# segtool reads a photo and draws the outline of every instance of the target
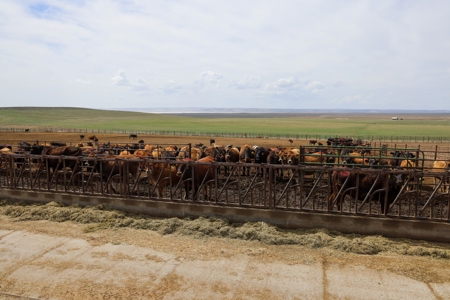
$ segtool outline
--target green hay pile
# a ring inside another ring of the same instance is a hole
[[[125,227],[155,231],[163,235],[172,234],[191,236],[198,238],[209,237],[218,237],[247,240],[255,240],[263,243],[275,245],[291,244],[300,245],[311,248],[329,248],[344,252],[360,254],[373,255],[383,252],[388,252],[402,255],[423,256],[446,259],[450,258],[450,249],[422,242],[418,245],[408,240],[400,241],[386,238],[379,236],[345,235],[338,232],[324,229],[302,230],[283,230],[263,222],[236,224],[230,224],[227,220],[219,218],[211,218],[181,219],[175,218],[159,219],[141,215],[134,215],[110,209],[105,204],[92,207],[82,207],[78,205],[66,206],[60,203],[53,202],[43,205],[31,205],[23,203],[18,203],[1,200],[0,205],[0,214],[11,217],[15,221],[28,221],[45,220],[57,222],[71,221],[90,225],[84,231],[91,232],[101,229]]]

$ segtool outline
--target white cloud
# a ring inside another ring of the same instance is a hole
[[[113,83],[112,83],[113,85],[122,86],[129,86],[130,83],[127,77],[125,72],[122,70],[120,70],[117,75],[112,78]]]
[[[137,78],[135,85],[131,87],[134,88],[136,90],[149,90],[149,85],[141,78]]]
[[[199,77],[196,81],[196,83],[207,85],[210,84],[214,85],[218,85],[222,79],[224,77],[220,74],[215,72],[209,71],[205,71],[201,73]]]
[[[253,89],[260,88],[261,86],[261,77],[259,76],[250,75],[241,80],[230,80],[228,83],[228,87],[239,90],[240,89]]]
[[[302,85],[300,81],[294,77],[290,77],[286,78],[282,78],[275,81],[269,83],[264,86],[264,91],[270,93],[278,95],[281,95],[289,93],[299,89]]]
[[[307,80],[301,79],[296,78],[295,76],[290,76],[292,77],[283,78],[276,80],[278,81],[271,82],[265,85],[264,90],[265,92],[272,93],[278,95],[288,95],[299,94],[307,92],[312,94],[317,93],[325,89],[325,84],[321,82],[317,81],[313,81],[311,82]]]
[[[284,5],[274,2],[252,3],[234,0],[223,2],[147,1],[59,1],[55,0],[33,1],[2,0],[0,4],[0,65],[9,72],[0,73],[0,88],[10,102],[23,106],[39,103],[45,106],[57,106],[60,98],[76,101],[80,106],[105,108],[101,99],[108,98],[107,102],[127,106],[129,102],[120,100],[135,94],[161,99],[160,103],[180,107],[189,100],[217,107],[223,106],[236,107],[255,99],[279,107],[284,105],[292,107],[292,99],[298,99],[298,108],[304,108],[309,98],[311,108],[322,103],[359,104],[363,106],[378,107],[375,101],[362,102],[356,95],[379,95],[380,102],[392,92],[396,99],[390,108],[402,108],[407,102],[410,107],[429,109],[450,109],[450,55],[450,1],[378,1],[372,0],[356,2],[338,1],[297,1]],[[111,93],[103,92],[110,87]]]
[[[317,93],[325,89],[325,84],[321,83],[323,82],[314,81],[314,82],[309,83],[303,88],[306,90],[311,92],[312,93]]]
[[[145,82],[142,78],[138,77],[135,82],[131,82],[127,77],[126,73],[122,70],[120,70],[117,75],[112,78],[112,84],[118,86],[123,86],[128,88],[126,89],[137,91],[142,91],[149,90],[149,84]]]
[[[89,84],[92,82],[80,79],[75,80],[79,83],[84,84]]]
[[[183,87],[176,82],[172,80],[168,80],[164,85],[163,88],[164,93],[170,94],[175,93],[177,93],[183,90]]]

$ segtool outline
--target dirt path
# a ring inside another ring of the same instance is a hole
[[[450,290],[449,261],[418,257],[405,257],[387,254],[371,256],[355,255],[327,249],[312,249],[300,246],[286,245],[268,245],[257,242],[216,238],[199,238],[175,235],[161,235],[153,231],[132,229],[102,230],[91,233],[84,232],[85,225],[70,222],[58,223],[43,221],[14,222],[9,217],[1,216],[0,224],[0,298],[51,299],[362,299],[446,299]]]

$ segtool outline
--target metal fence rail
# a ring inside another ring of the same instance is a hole
[[[53,127],[30,128],[0,127],[0,132],[25,132],[54,133],[66,133],[109,134],[122,134],[153,135],[192,136],[216,137],[237,138],[254,138],[277,139],[316,140],[326,140],[331,137],[338,137],[335,135],[290,134],[249,133],[239,133],[211,132],[207,131],[203,132],[175,131],[145,130],[107,129],[109,130],[95,129],[65,128]],[[380,141],[401,143],[408,142],[426,142],[445,143],[450,142],[450,136],[412,136],[390,135],[357,135],[347,136],[343,135],[339,137],[358,139],[369,141]]]
[[[337,164],[299,165],[283,165],[228,163],[161,160],[145,158],[131,158],[73,157],[18,154],[2,154],[0,162],[0,188],[23,190],[86,195],[99,195],[129,199],[150,199],[160,201],[197,203],[208,205],[259,208],[273,210],[288,210],[315,213],[331,213],[336,214],[448,222],[450,218],[450,195],[448,186],[449,174],[447,168],[438,171],[428,170],[423,166],[428,164],[425,154],[416,155],[416,161],[423,161],[416,168],[406,169],[394,169],[354,166],[350,168]],[[198,170],[199,165],[203,171]]]

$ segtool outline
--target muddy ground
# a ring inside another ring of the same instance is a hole
[[[357,252],[355,244],[367,248],[370,243],[374,243],[373,237],[345,236],[346,243],[332,239],[339,238],[328,232],[296,233],[275,229],[265,224],[251,224],[244,231],[255,227],[258,232],[267,227],[279,235],[302,234],[303,243],[275,243],[250,235],[215,235],[200,225],[187,224],[191,230],[175,230],[172,220],[156,220],[160,222],[167,222],[166,226],[143,229],[124,225],[133,223],[117,212],[117,219],[125,222],[104,223],[98,220],[82,222],[76,219],[35,219],[22,216],[40,214],[31,211],[34,207],[23,207],[21,214],[13,214],[14,205],[3,205],[0,210],[0,299],[144,299],[348,299],[373,298],[412,299],[416,298],[445,299],[450,291],[450,260],[448,256],[450,245],[412,241],[403,241],[377,237],[377,252]],[[15,145],[19,141],[80,141],[79,134],[38,133],[0,133],[0,142]],[[209,139],[201,137],[157,136],[137,136],[149,144],[164,144],[209,143]],[[290,141],[282,140],[216,138],[216,144],[256,144],[262,146],[291,146]],[[137,141],[122,135],[96,134],[100,142],[128,143]],[[53,216],[68,215],[66,207],[57,207]],[[310,141],[294,141],[293,146],[307,145]],[[396,251],[399,249],[414,249],[414,251]],[[216,226],[219,230],[226,226]]]

